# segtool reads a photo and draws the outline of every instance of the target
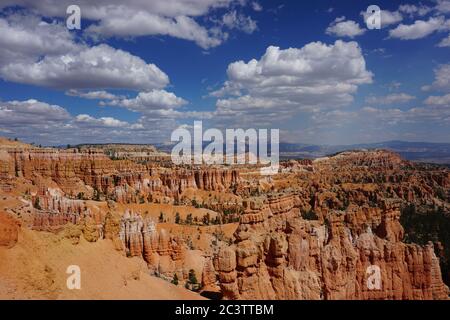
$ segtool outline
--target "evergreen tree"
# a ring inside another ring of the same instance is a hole
[[[198,281],[196,277],[195,271],[192,269],[190,269],[189,272],[188,279],[189,283],[194,285],[198,284]]]
[[[40,201],[38,197],[35,199],[34,207],[39,210],[42,210],[40,203]]]
[[[186,218],[186,224],[187,224],[191,225],[193,221],[192,215],[193,214],[189,213]]]
[[[171,282],[173,284],[177,286],[179,283],[178,277],[176,273],[175,273]]]

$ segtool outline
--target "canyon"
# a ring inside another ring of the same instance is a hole
[[[257,165],[174,165],[168,155],[150,146],[124,145],[86,145],[63,148],[38,147],[0,137],[0,292],[2,298],[16,297],[58,299],[90,297],[96,299],[108,298],[183,299],[203,298],[224,299],[415,299],[448,299],[450,242],[433,223],[438,215],[445,223],[450,217],[450,170],[442,166],[411,162],[388,150],[354,150],[312,160],[286,160],[281,162],[279,173],[272,176],[261,176]],[[65,267],[69,260],[87,270],[91,282],[86,291],[74,292],[65,289]],[[374,265],[380,268],[381,288],[369,288],[367,268]],[[90,260],[102,264],[102,272],[113,264],[118,278],[111,279],[95,270]],[[420,224],[409,223],[409,214],[422,219]],[[34,257],[38,262],[27,265],[26,260]],[[37,282],[23,275],[36,274]],[[107,279],[115,286],[107,286]]]

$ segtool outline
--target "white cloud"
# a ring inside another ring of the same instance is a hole
[[[222,21],[223,25],[224,25],[230,29],[236,29],[244,31],[246,33],[250,34],[257,30],[257,25],[255,21],[250,17],[236,12],[238,11],[234,10],[227,13],[222,17]]]
[[[202,26],[195,19],[210,16],[220,9],[225,10],[239,6],[245,6],[249,2],[238,0],[196,0],[192,1],[178,0],[154,0],[150,1],[130,0],[125,3],[118,0],[100,0],[94,2],[90,0],[80,0],[76,3],[82,10],[83,19],[94,21],[94,24],[89,26],[85,32],[90,33],[95,37],[130,37],[152,35],[168,36],[193,41],[201,47],[207,49],[221,44],[226,38],[226,34],[217,29],[217,26]],[[45,1],[23,0],[4,0],[0,5],[0,9],[12,5],[22,6],[47,17],[55,17],[66,18],[66,11],[61,9],[73,4],[73,0],[49,0]],[[259,7],[251,3],[254,9]]]
[[[129,123],[124,121],[119,120],[111,117],[105,117],[95,118],[87,114],[80,114],[75,117],[75,122],[78,124],[88,124],[91,128],[91,126],[102,127],[125,127],[129,126]]]
[[[366,103],[373,104],[378,105],[376,104],[386,105],[400,103],[405,103],[415,99],[415,97],[407,94],[405,93],[394,93],[386,96],[376,97],[373,96],[366,98]]]
[[[232,4],[239,5],[242,1],[226,0],[196,0],[192,1],[180,0],[154,0],[150,1],[132,0],[127,1],[125,6],[122,0],[98,0],[94,3],[90,0],[78,0],[77,3],[82,9],[82,14],[87,18],[94,20],[106,19],[108,14],[119,9],[125,9],[148,12],[167,17],[173,17],[186,15],[198,17],[206,14],[211,10],[219,8],[227,8]],[[0,6],[2,8],[13,5],[22,6],[32,9],[46,16],[66,17],[65,9],[74,2],[71,0],[48,0],[44,1],[24,0],[3,0]]]
[[[353,37],[361,35],[365,33],[365,29],[360,28],[359,24],[355,21],[349,20],[344,21],[346,17],[339,17],[341,18],[336,18],[328,27],[326,30],[327,35],[328,34],[333,35],[340,37],[348,37],[353,38]]]
[[[170,109],[179,107],[187,104],[187,101],[177,96],[171,92],[168,92],[164,90],[153,90],[146,92],[140,92],[135,98],[129,99],[118,99],[103,103],[112,106],[119,106],[124,107],[132,111],[144,113],[153,111],[161,109]]]
[[[318,42],[310,43],[301,48],[291,48],[282,50],[278,47],[270,46],[259,60],[253,59],[248,62],[240,61],[234,62],[229,65],[227,71],[228,79],[222,88],[212,93],[214,97],[223,97],[217,101],[217,115],[238,118],[243,114],[252,115],[248,118],[256,122],[255,116],[261,114],[261,120],[272,121],[300,111],[313,111],[319,109],[335,108],[348,104],[353,101],[353,96],[359,85],[372,82],[372,73],[367,70],[361,50],[356,42],[344,42],[338,39],[334,44],[328,45]]]
[[[421,4],[422,5],[403,4],[401,6],[400,4],[398,11],[408,14],[410,17],[419,16],[423,16],[427,14],[432,11],[432,8]]]
[[[252,7],[254,11],[262,11],[263,9],[261,5],[256,1],[253,1],[252,3]]]
[[[434,70],[435,77],[434,81],[431,85],[427,85],[422,87],[422,90],[426,91],[433,90],[445,92],[450,92],[450,64],[442,64]]]
[[[118,8],[118,11],[113,13],[98,24],[90,26],[86,31],[94,36],[109,37],[117,36],[122,37],[153,35],[161,35],[184,39],[193,41],[203,48],[206,49],[217,46],[223,42],[224,38],[221,32],[214,34],[198,24],[193,18],[185,16],[179,16],[172,18],[168,18],[145,12],[136,12],[133,10],[129,11],[123,8]]]
[[[12,63],[0,67],[0,73],[5,80],[23,83],[56,88],[73,88],[77,89],[90,88],[116,88],[141,89],[164,88],[169,82],[169,77],[154,64],[148,64],[143,60],[124,51],[103,44],[90,48],[84,47],[78,52],[55,56],[47,56],[40,61]]]
[[[427,98],[424,102],[428,105],[435,105],[446,106],[450,106],[450,94],[446,94],[448,95],[440,96],[431,96]]]
[[[396,24],[403,20],[403,18],[400,12],[396,11],[381,10],[380,14],[381,20],[381,28],[383,28],[393,24]],[[364,22],[366,22],[368,17],[369,17],[368,13],[366,11],[362,11],[361,14],[363,16]]]
[[[302,142],[334,144],[342,144],[376,142],[391,140],[408,140],[423,141],[425,136],[427,141],[445,141],[449,133],[450,117],[450,108],[444,108],[440,106],[427,106],[425,107],[416,107],[409,109],[364,107],[358,110],[339,110],[323,111],[312,114],[308,122],[294,130],[282,133],[281,139],[298,143],[300,137]]]
[[[33,61],[38,57],[45,55],[56,55],[78,50],[79,46],[74,42],[70,33],[68,32],[66,27],[61,24],[55,23],[48,23],[33,15],[14,14],[4,18],[0,18],[0,30],[2,30],[2,35],[0,38],[0,65],[4,65],[12,62]]]
[[[446,26],[446,22],[444,17],[430,17],[427,21],[421,20],[417,20],[411,25],[407,25],[401,24],[394,29],[389,31],[389,36],[392,38],[398,38],[404,40],[411,40],[423,38],[431,34],[436,31],[443,30]]]
[[[111,100],[121,98],[118,96],[113,94],[106,91],[100,90],[102,91],[91,91],[85,92],[73,89],[66,91],[66,95],[79,97],[87,99],[94,99],[100,100],[98,99]]]
[[[440,124],[450,124],[450,108],[443,108],[437,105],[431,105],[427,107],[417,107],[406,110],[402,110],[397,108],[388,109],[384,109],[369,107],[362,108],[360,112],[361,119],[365,119],[364,123],[369,121],[379,125],[386,123],[390,125],[396,125],[401,123],[406,124],[415,124],[419,123],[426,124],[430,126]]]
[[[438,2],[435,8],[438,12],[446,14],[446,13],[450,13],[450,1],[448,0],[439,0],[436,2]]]
[[[450,47],[450,33],[446,38],[442,39],[440,43],[439,42],[438,47]]]
[[[387,84],[387,89],[388,87],[389,91],[393,91],[399,89],[402,85],[403,84],[397,81],[391,81],[391,82]]]
[[[0,77],[8,81],[30,84],[41,86],[66,89],[81,89],[122,88],[136,90],[142,89],[147,90],[164,88],[169,82],[169,77],[154,64],[148,64],[142,59],[127,52],[113,48],[105,44],[89,47],[82,42],[76,41],[66,27],[56,22],[49,23],[32,14],[21,14],[7,15],[0,19],[0,26],[4,31],[0,40]]]
[[[72,116],[65,108],[32,99],[24,101],[0,101],[0,132],[10,137],[18,137],[26,141],[39,143],[60,145],[68,143],[93,142],[135,142],[146,143],[162,141],[170,137],[170,133],[177,125],[173,119],[155,116],[147,117],[143,116],[133,123],[107,116],[97,118],[91,115],[83,114]]]
[[[53,105],[33,99],[22,101],[16,101],[0,102],[0,126],[8,128],[21,128],[21,130],[46,131],[51,129],[60,130],[57,128],[74,128],[73,124],[94,126],[97,127],[125,127],[130,125],[127,122],[108,117],[95,118],[86,114],[81,114],[73,118],[68,111],[61,106]]]
[[[403,18],[401,14],[397,11],[392,12],[387,10],[381,10],[381,26],[384,27],[390,25],[395,24],[403,20]]]
[[[63,108],[57,105],[52,105],[32,99],[24,101],[18,101],[0,102],[0,126],[8,127],[23,128],[35,125],[56,125],[64,122],[70,119],[70,114]]]

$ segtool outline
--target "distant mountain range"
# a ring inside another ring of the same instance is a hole
[[[387,141],[385,142],[348,145],[314,145],[298,144],[280,143],[280,153],[282,158],[315,158],[333,154],[343,151],[361,149],[384,149],[391,150],[400,154],[405,159],[415,161],[444,164],[450,164],[450,143],[409,142],[401,141]]]
[[[422,162],[444,164],[450,164],[450,143],[409,142],[396,140],[377,143],[358,144],[348,145],[316,145],[297,143],[280,143],[280,156],[282,159],[293,158],[316,158],[334,154],[339,152],[351,150],[364,149],[384,149],[391,150],[400,154],[404,159]],[[155,145],[160,151],[170,152],[174,144],[157,144]]]

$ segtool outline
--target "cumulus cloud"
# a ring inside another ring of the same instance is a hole
[[[171,109],[179,107],[187,104],[187,101],[181,98],[176,96],[174,93],[163,90],[152,90],[147,92],[140,92],[135,98],[129,99],[117,99],[103,103],[112,106],[118,106],[126,108],[132,111],[137,112],[145,113],[161,109]]]
[[[210,95],[221,98],[217,102],[217,114],[223,117],[232,114],[237,117],[242,114],[250,114],[253,121],[257,114],[261,114],[261,119],[271,120],[281,118],[300,111],[311,111],[323,108],[337,108],[353,101],[353,95],[360,84],[372,83],[372,73],[366,69],[365,60],[357,43],[338,40],[333,44],[329,45],[319,42],[310,43],[301,48],[291,48],[283,50],[278,47],[270,46],[259,60],[253,59],[247,62],[237,61],[230,64],[227,70],[228,79],[220,89]]]
[[[47,126],[52,125],[56,125],[65,122],[71,118],[70,114],[63,108],[57,105],[52,105],[32,99],[24,101],[17,101],[17,100],[6,102],[0,102],[0,125],[4,127],[8,127],[21,128],[26,126],[39,125]]]
[[[381,27],[390,25],[395,24],[403,20],[403,18],[401,14],[397,11],[392,12],[387,10],[381,10],[381,25],[383,26]]]
[[[177,119],[210,115],[192,112],[184,112],[173,110],[188,102],[162,89],[169,84],[169,77],[155,65],[125,51],[116,49],[104,44],[91,47],[81,39],[75,38],[75,33],[70,33],[63,24],[48,19],[44,19],[27,11],[12,14],[7,10],[0,20],[0,26],[7,32],[0,40],[0,77],[8,81],[66,90],[67,95],[88,99],[95,99],[110,102],[140,113],[138,122],[131,123],[108,116],[97,118],[88,114],[72,116],[62,107],[33,100],[0,102],[0,129],[2,133],[20,134],[32,141],[72,141],[75,137],[99,140],[116,141],[124,141],[133,139],[166,138],[171,135],[167,131],[174,127]],[[123,96],[114,94],[103,89],[128,89],[142,92],[134,99],[127,99]]]
[[[125,127],[129,126],[129,123],[124,121],[119,120],[111,117],[104,117],[96,118],[91,116],[87,114],[80,114],[75,117],[74,122],[78,124],[87,124],[90,128],[91,126],[100,127]]]
[[[22,101],[12,101],[0,102],[0,132],[10,137],[18,137],[27,141],[39,143],[60,145],[66,143],[95,142],[127,142],[131,141],[147,143],[161,141],[170,137],[170,133],[176,126],[176,122],[172,119],[143,116],[133,123],[107,116],[98,118],[87,114],[80,114],[73,116],[63,107],[32,99]]]
[[[226,39],[226,35],[215,28],[218,26],[202,26],[196,21],[200,17],[207,17],[219,9],[227,10],[233,7],[248,5],[248,1],[234,0],[198,0],[194,1],[176,0],[154,0],[150,1],[130,0],[125,3],[118,0],[100,0],[95,2],[88,0],[79,0],[76,4],[82,8],[83,18],[93,21],[94,23],[88,26],[86,32],[96,37],[130,37],[152,35],[170,36],[191,41],[206,49],[219,45]],[[47,17],[66,17],[66,12],[60,8],[66,8],[74,2],[70,0],[49,0],[45,1],[23,0],[4,0],[0,5],[0,9],[9,6],[22,6]],[[254,10],[258,10],[260,6],[255,2],[251,3]]]
[[[328,34],[333,35],[340,37],[348,37],[353,38],[353,37],[361,35],[365,33],[365,29],[360,28],[359,24],[357,22],[350,20],[345,20],[345,17],[339,17],[341,18],[337,18],[330,24],[326,30],[327,35]]]
[[[435,9],[439,12],[444,14],[449,13],[450,13],[450,1],[446,0],[438,0]]]
[[[438,47],[450,47],[450,33],[446,38],[442,39],[440,43],[439,42]]]
[[[147,12],[137,12],[123,8],[118,8],[117,12],[112,13],[100,23],[89,27],[85,32],[104,37],[111,37],[115,36],[122,37],[153,35],[162,35],[194,41],[201,47],[205,49],[217,46],[223,42],[224,38],[223,32],[214,33],[214,30],[209,31],[197,23],[193,18],[185,16],[179,16],[172,18],[167,18]]]
[[[431,96],[427,98],[424,102],[428,105],[435,105],[446,106],[450,106],[450,94],[446,94],[448,95],[440,96]]]
[[[427,85],[422,87],[422,90],[426,91],[433,90],[445,92],[450,92],[450,64],[442,64],[434,70],[435,79],[431,85]]]
[[[236,115],[243,114],[249,115],[248,119],[239,119],[241,122],[246,120],[250,123],[255,122],[262,123],[271,122],[266,120],[274,119],[281,120],[289,117],[298,110],[299,106],[296,102],[278,98],[263,98],[246,95],[237,98],[219,99],[216,104],[217,110],[214,114],[222,120],[232,120]]]
[[[392,38],[398,38],[404,40],[411,40],[423,38],[435,32],[440,30],[444,30],[449,27],[446,24],[445,18],[441,16],[442,17],[430,17],[427,21],[421,20],[416,20],[413,24],[409,25],[401,24],[395,28],[389,31],[389,36]]]
[[[386,123],[392,125],[396,125],[400,123],[405,123],[409,124],[416,123],[441,124],[450,124],[450,109],[441,108],[437,106],[430,106],[428,107],[415,107],[407,110],[403,110],[396,108],[388,109],[384,109],[369,107],[365,107],[361,109],[361,117],[367,117],[367,120],[374,121],[378,123]]]
[[[0,72],[4,79],[10,81],[62,89],[71,88],[77,89],[92,88],[115,88],[140,89],[163,88],[169,83],[169,77],[154,64],[148,64],[143,60],[124,51],[113,48],[104,44],[90,48],[86,47],[77,52],[56,56],[47,56],[39,61],[11,63],[0,67]]]
[[[250,34],[257,30],[257,25],[256,23],[251,17],[243,15],[242,13],[238,13],[236,12],[238,11],[234,10],[227,13],[222,17],[222,21],[223,25],[224,25],[230,29],[236,29],[244,31],[246,33]]]
[[[408,15],[411,17],[418,16],[423,16],[427,14],[432,11],[431,7],[420,4],[420,5],[407,4],[403,4],[399,6],[398,11],[399,11]]]
[[[428,140],[439,139],[440,134],[445,134],[448,130],[450,123],[450,108],[444,108],[439,105],[428,105],[430,106],[414,107],[409,109],[391,108],[379,108],[367,106],[355,111],[341,110],[336,110],[318,113],[313,115],[312,120],[312,125],[306,128],[297,134],[313,141],[317,141],[318,138],[330,143],[337,140],[338,144],[340,137],[344,136],[344,143],[349,143],[348,139],[357,143],[359,139],[363,139],[358,142],[368,142],[366,141],[379,142],[384,140],[401,139],[415,139],[421,141],[425,135]]]
[[[410,140],[423,141],[424,137],[429,141],[442,141],[442,137],[447,134],[450,123],[450,108],[439,106],[427,106],[423,107],[414,107],[409,109],[365,107],[355,110],[349,110],[343,109],[317,112],[311,115],[306,125],[302,126],[295,130],[285,130],[281,135],[283,141],[290,140],[297,144],[300,136],[302,142],[334,144],[342,144],[376,142],[391,140]]]
[[[378,97],[373,96],[366,98],[366,103],[377,105],[382,104],[380,105],[385,105],[401,103],[405,103],[415,99],[415,97],[407,94],[405,93],[394,93],[386,96],[382,96]]]
[[[115,49],[105,44],[91,47],[76,41],[66,28],[55,22],[49,23],[34,15],[13,14],[0,19],[0,26],[6,30],[0,40],[0,77],[8,81],[62,89],[119,88],[138,90],[142,88],[146,90],[164,88],[169,82],[168,76],[154,64],[149,64],[140,58],[122,50]]]
[[[48,55],[54,55],[63,54],[72,51],[78,51],[79,47],[73,40],[66,27],[61,24],[44,22],[38,16],[17,13],[11,15],[6,18],[0,18],[0,30],[2,30],[2,35],[0,38],[0,65],[3,65],[15,62],[28,61],[33,61],[38,57]]]
[[[119,127],[125,127],[130,125],[126,122],[110,117],[106,117],[96,118],[86,114],[81,114],[74,117],[64,108],[58,105],[53,105],[33,99],[23,101],[15,101],[0,102],[0,125],[7,128],[16,127],[20,127],[26,130],[29,128],[39,131],[41,127],[45,129],[53,128],[52,129],[73,127],[74,124],[89,124],[90,126]]]
[[[83,10],[83,15],[90,19],[99,20],[103,18],[112,8],[121,7],[127,7],[157,14],[165,16],[172,17],[183,15],[194,16],[201,16],[205,14],[211,9],[223,7],[227,7],[235,1],[231,0],[204,0],[196,1],[174,0],[154,0],[150,1],[128,0],[126,6],[123,5],[123,1],[117,0],[98,0],[93,3],[89,0],[80,0],[76,2]],[[66,8],[72,3],[71,0],[49,0],[45,1],[23,0],[3,0],[0,7],[6,7],[12,5],[17,5],[26,7],[35,10],[44,15],[49,16],[67,16],[65,11],[60,8]]]
[[[393,24],[396,24],[403,20],[402,14],[398,11],[395,11],[381,10],[380,14],[381,20],[381,28],[383,28]],[[366,22],[369,15],[366,11],[362,11],[361,14],[364,18],[364,22]]]
[[[121,98],[121,97],[103,90],[99,91],[90,91],[86,92],[73,89],[66,91],[66,95],[70,96],[81,97],[81,98],[99,100],[101,99],[106,100],[111,100]]]
[[[253,0],[252,5],[253,10],[258,11],[262,11],[263,9],[261,5],[256,1],[254,1]]]

